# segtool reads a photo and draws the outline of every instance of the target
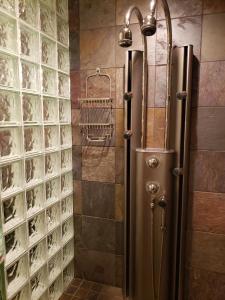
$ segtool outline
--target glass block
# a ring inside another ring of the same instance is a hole
[[[48,256],[51,257],[60,249],[61,245],[61,229],[59,226],[58,228],[51,232],[47,237],[47,238]]]
[[[9,13],[11,14],[15,14],[15,0],[0,0],[0,8],[4,9],[5,10]]]
[[[64,197],[65,196],[73,192],[73,181],[72,172],[67,172],[69,173],[62,174],[61,179],[61,193]]]
[[[2,202],[3,220],[3,230],[4,232],[8,231],[17,225],[24,221],[25,215],[25,208],[24,197],[23,193],[21,193],[7,199]]]
[[[39,49],[38,40],[38,34],[34,31],[26,27],[21,25],[20,28],[20,47],[21,55],[36,62],[38,61],[39,54],[38,49]]]
[[[55,14],[53,10],[41,2],[40,5],[40,16],[41,30],[45,33],[53,37],[55,37],[56,29]]]
[[[45,149],[49,150],[53,150],[58,149],[59,145],[59,131],[58,126],[46,126],[44,127],[45,145]]]
[[[65,126],[60,126],[60,142],[61,146],[65,148],[68,147],[68,148],[71,147],[72,143],[72,137],[71,126],[69,125],[63,125]]]
[[[63,248],[63,267],[67,266],[71,261],[74,257],[74,239],[71,239]]]
[[[60,100],[59,103],[59,118],[61,123],[71,123],[71,102],[68,100]]]
[[[23,224],[5,235],[5,242],[6,260],[6,264],[8,265],[17,257],[21,255],[27,248],[27,235],[26,224]]]
[[[20,128],[16,127],[7,127],[9,128],[4,128],[0,129],[0,162],[10,160],[19,157],[21,154],[21,132]]]
[[[28,218],[40,211],[45,207],[45,201],[43,185],[39,185],[35,187],[26,191],[26,200],[27,214]]]
[[[63,271],[63,284],[64,290],[65,290],[74,278],[74,262],[72,261]]]
[[[46,218],[48,231],[50,231],[55,228],[60,224],[60,203],[57,203],[47,208],[46,213]]]
[[[41,100],[40,96],[29,94],[23,93],[22,97],[23,105],[23,120],[25,124],[32,124],[41,122],[42,118],[42,115],[41,110],[42,112],[41,104]]]
[[[19,0],[19,17],[24,21],[35,27],[36,27],[37,23],[38,10],[37,7],[37,0]]]
[[[20,107],[20,101],[19,94],[17,93],[0,90],[0,123],[1,125],[10,124],[15,124],[20,122],[21,120],[21,114],[20,109],[17,108]]]
[[[42,151],[42,142],[43,138],[42,131],[42,127],[40,126],[34,126],[30,127],[30,126],[24,128],[24,146],[26,154],[30,154],[39,153]]]
[[[62,270],[62,255],[61,251],[60,251],[49,260],[48,264],[48,268],[49,282],[52,282],[58,277]]]
[[[12,296],[14,297],[10,299],[13,300],[26,300],[30,299],[30,290],[29,285],[26,285],[26,286],[21,289],[23,290],[21,290],[14,296]]]
[[[66,221],[62,224],[62,238],[63,244],[67,243],[74,235],[73,218],[72,216],[71,218]]]
[[[49,298],[47,299],[52,300],[58,300],[62,294],[63,290],[62,280],[62,276],[61,275],[50,285],[49,290]]]
[[[8,298],[10,298],[18,292],[23,286],[26,282],[28,278],[28,259],[27,255],[22,256],[19,260],[9,267],[7,268],[6,273],[6,278],[8,286],[7,288],[7,292]]]
[[[56,0],[56,7],[57,13],[61,15],[63,18],[67,19],[68,17],[68,0]]]
[[[38,300],[42,295],[45,291],[47,287],[47,279],[46,281],[47,268],[48,267],[44,266],[32,277],[30,282],[31,288],[31,299],[34,300]]]
[[[7,197],[9,197],[11,194],[16,193],[21,191],[24,185],[23,179],[24,180],[23,166],[21,161],[17,161],[17,162],[12,163],[1,167],[1,175],[2,183],[1,188],[2,198]]]
[[[58,152],[54,152],[56,153],[52,153],[46,154],[45,159],[45,177],[48,179],[52,177],[54,177],[58,175],[59,174],[60,166],[60,153]]]
[[[18,77],[18,62],[17,58],[7,55],[0,53],[0,85],[9,88],[18,88],[18,82],[19,84]]]
[[[72,169],[72,149],[65,149],[67,150],[62,150],[61,155],[61,171],[63,172],[68,171]]]
[[[49,299],[48,292],[47,290],[39,299],[40,300],[44,300]]]
[[[58,45],[58,69],[65,72],[69,73],[69,53],[68,49],[62,46]]]
[[[45,234],[45,224],[46,226],[45,219],[45,214],[44,212],[38,215],[37,215],[28,221],[28,228],[29,240],[29,244],[30,246],[39,241]]]
[[[43,97],[43,108],[44,122],[47,123],[58,123],[58,100],[55,98]]]
[[[31,276],[45,264],[46,260],[46,255],[47,253],[46,246],[47,248],[46,241],[45,239],[43,240],[32,248],[30,249],[29,254],[29,260],[30,272]]]
[[[70,96],[70,91],[69,80],[69,76],[66,75],[61,73],[58,73],[58,95],[61,97],[69,98]]]
[[[56,43],[51,40],[47,38],[42,36],[41,40],[42,44],[41,46],[42,52],[42,63],[50,66],[56,68]]]
[[[7,16],[0,13],[0,47],[8,51],[17,52],[17,39],[16,22],[15,20]]]
[[[63,20],[62,18],[58,17],[57,18],[57,40],[61,43],[67,46],[68,44],[68,36],[69,38],[68,31],[68,23]]]
[[[47,181],[45,185],[46,199],[48,205],[59,200],[60,186],[60,181],[59,177],[51,180]]]
[[[42,90],[44,94],[51,95],[56,95],[56,72],[53,70],[48,68],[42,67]]]
[[[25,174],[26,186],[29,187],[35,185],[36,185],[42,181],[43,180],[44,172],[44,162],[43,157],[39,156],[40,157],[34,157],[30,159],[26,159],[25,162]]]
[[[38,70],[38,66],[35,64],[30,63],[25,61],[21,61],[22,75],[22,88],[25,90],[30,90],[36,92],[39,90],[38,82],[39,82]]]
[[[68,218],[73,215],[73,196],[71,195],[67,197],[63,199],[62,198],[61,205],[61,210],[62,220],[66,220]]]

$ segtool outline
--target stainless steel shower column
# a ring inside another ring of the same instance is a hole
[[[134,241],[133,237],[135,236],[134,228],[135,220],[135,203],[136,161],[136,148],[141,147],[142,127],[142,104],[143,64],[143,51],[132,51],[128,50],[126,54],[125,73],[125,92],[124,96],[125,116],[125,122],[124,126],[125,130],[124,134],[125,160],[125,235],[124,276],[124,292],[125,296],[131,296],[132,294],[134,267]]]

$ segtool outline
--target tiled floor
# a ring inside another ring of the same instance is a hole
[[[97,283],[84,280],[77,278],[75,278],[67,289],[64,293],[60,299],[61,300],[123,300],[122,291],[120,288],[104,285]]]

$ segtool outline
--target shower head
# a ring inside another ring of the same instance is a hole
[[[152,15],[148,15],[144,18],[143,23],[141,27],[141,32],[142,30],[143,35],[147,36],[151,36],[155,34],[156,30],[156,18]]]
[[[120,46],[124,48],[130,47],[132,44],[132,33],[129,27],[130,26],[125,25],[122,29],[119,34],[119,42],[118,40],[119,46]]]

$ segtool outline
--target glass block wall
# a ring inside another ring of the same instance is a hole
[[[68,9],[67,0],[0,0],[0,143],[1,217],[3,232],[7,299],[25,300],[34,299],[52,300],[59,298],[63,290],[72,280],[74,271],[73,262],[74,251],[73,232],[73,204],[71,116],[69,71],[68,32]]]

